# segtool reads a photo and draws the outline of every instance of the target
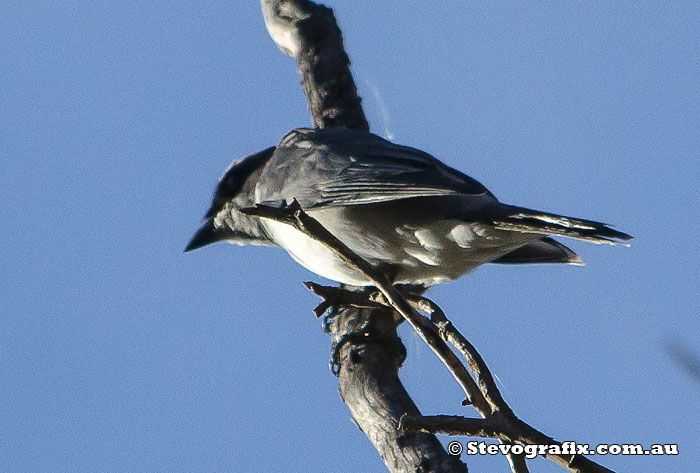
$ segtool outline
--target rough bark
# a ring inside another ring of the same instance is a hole
[[[420,432],[400,433],[398,426],[403,415],[421,415],[397,376],[405,351],[397,335],[395,318],[391,310],[349,308],[336,311],[329,327],[334,345],[339,345],[336,360],[338,366],[339,390],[357,425],[368,437],[380,454],[391,472],[467,472],[466,466],[455,457],[448,454],[434,435]],[[341,33],[331,9],[305,0],[260,0],[269,34],[282,51],[296,58],[314,126],[319,128],[334,127],[369,130],[349,67],[350,62],[343,46]]]
[[[413,415],[419,411],[399,379],[398,372],[403,355],[403,347],[396,333],[396,325],[392,311],[380,309],[344,309],[337,314],[331,326],[333,341],[337,343],[349,334],[365,332],[368,337],[359,337],[342,345],[338,352],[339,376],[339,388],[342,398],[352,413],[354,422],[368,437],[380,454],[389,470],[393,472],[466,472],[467,468],[457,457],[448,455],[435,436],[417,432],[407,432],[402,434],[399,430],[400,419],[405,415]]]
[[[318,128],[326,128],[330,127],[369,130],[369,126],[362,109],[356,86],[349,68],[350,60],[343,47],[342,35],[331,9],[305,0],[260,0],[269,33],[282,51],[296,58],[304,92],[306,96],[314,126]]]

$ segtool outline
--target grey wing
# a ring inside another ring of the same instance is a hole
[[[279,187],[279,195],[286,200],[297,199],[304,208],[359,205],[417,197],[468,195],[490,195],[489,191],[477,181],[449,167],[428,154],[413,148],[396,145],[375,135],[345,131],[346,139],[325,140],[316,133],[312,140],[287,141],[284,148],[278,147],[279,156],[278,165],[274,167],[278,175],[287,175],[286,184]]]

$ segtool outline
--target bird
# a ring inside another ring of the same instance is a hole
[[[384,273],[393,283],[426,287],[452,281],[486,263],[507,264],[556,263],[583,265],[583,260],[573,251],[551,237],[566,237],[601,244],[626,244],[632,237],[603,223],[503,204],[482,184],[423,151],[394,143],[367,131],[337,128],[298,128],[287,133],[277,145],[233,162],[220,178],[210,207],[201,226],[185,247],[186,252],[220,241],[243,245],[281,246],[296,261],[314,273],[338,283],[355,286],[371,286],[367,276],[347,265],[327,247],[295,228],[275,220],[246,214],[242,210],[259,205],[281,207],[296,201],[307,214],[315,219],[359,256]]]

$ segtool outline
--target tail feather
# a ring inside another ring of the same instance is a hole
[[[504,264],[522,264],[545,263],[563,263],[575,265],[585,265],[583,261],[574,251],[562,244],[548,237],[544,237],[537,241],[518,248],[496,259],[491,261],[491,263]]]
[[[594,221],[569,217],[517,207],[504,205],[497,214],[492,217],[492,224],[499,229],[524,233],[530,233],[546,235],[556,235],[589,241],[600,244],[614,244],[630,245],[625,241],[632,240],[632,236],[614,229],[607,224]]]

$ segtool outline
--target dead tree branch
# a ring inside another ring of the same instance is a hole
[[[563,444],[540,432],[519,419],[500,416],[493,416],[483,419],[468,418],[457,416],[439,416],[415,417],[407,416],[402,419],[401,427],[408,431],[415,431],[500,439],[505,441],[509,444],[558,446],[563,449]],[[551,460],[555,463],[572,472],[591,473],[615,473],[581,455],[576,454],[546,453],[545,457]]]
[[[499,439],[500,443],[526,445],[562,445],[516,417],[512,410],[503,398],[488,367],[474,346],[459,332],[435,303],[424,297],[401,294],[384,275],[360,257],[303,210],[296,200],[291,204],[282,208],[261,205],[241,210],[247,214],[270,219],[290,225],[329,248],[350,267],[363,273],[380,292],[381,296],[369,292],[341,295],[342,289],[333,289],[313,284],[314,291],[334,300],[325,300],[325,304],[337,304],[344,299],[355,305],[363,304],[357,299],[363,294],[369,295],[367,304],[380,303],[392,308],[405,318],[440,358],[458,382],[468,393],[474,407],[484,419],[473,419],[455,416],[416,417],[409,415],[402,418],[399,427],[399,431],[455,434]],[[544,456],[572,472],[593,473],[612,472],[581,455],[546,452]],[[509,453],[508,460],[513,472],[520,473],[528,471],[523,456]],[[479,382],[478,386],[445,342],[452,344],[466,359]],[[418,313],[414,307],[431,314],[430,320]]]
[[[455,457],[448,454],[434,435],[425,433],[399,433],[398,425],[402,415],[421,415],[398,378],[398,371],[406,351],[396,333],[396,324],[393,311],[384,308],[371,310],[355,307],[336,309],[329,328],[336,351],[335,358],[338,365],[339,390],[357,425],[368,437],[380,454],[391,472],[419,471],[427,472],[467,472],[466,466]],[[341,32],[330,9],[307,0],[260,0],[268,32],[280,49],[297,60],[298,68],[314,125],[319,128],[336,127],[352,129],[369,130],[349,67],[349,60],[343,46]],[[331,306],[316,308],[325,310]]]
[[[325,299],[314,311],[318,316],[332,307],[340,307],[329,327],[338,352],[340,391],[356,422],[374,444],[391,471],[466,472],[466,466],[448,454],[432,434],[445,433],[494,438],[503,443],[526,445],[558,445],[555,441],[518,419],[501,395],[487,366],[475,348],[451,323],[440,308],[428,299],[414,296],[405,297],[384,275],[358,256],[309,215],[295,202],[282,209],[263,206],[246,209],[246,213],[276,220],[291,225],[330,248],[349,266],[363,273],[381,293],[372,295],[369,290],[354,292],[307,283],[307,287]],[[282,51],[296,58],[314,125],[319,128],[334,127],[369,130],[349,67],[349,59],[343,47],[341,32],[330,9],[307,0],[260,0],[268,32]],[[402,361],[404,349],[396,333],[392,308],[407,320],[447,367],[464,391],[468,400],[483,419],[444,416],[422,417],[398,379],[398,370]],[[571,471],[590,472],[611,472],[580,455],[546,455],[551,459]],[[508,454],[508,460],[513,473],[528,472],[523,455]],[[447,344],[455,347],[466,359],[474,378]],[[424,318],[417,310],[430,314],[432,319]]]
[[[343,47],[342,35],[331,9],[307,0],[261,0],[263,13],[269,34],[282,51],[297,59],[298,69],[315,128],[341,128],[369,130],[369,125],[364,115],[353,78],[349,68],[350,61]]]
[[[285,208],[279,208],[261,205],[255,207],[241,210],[246,214],[274,220],[291,225],[322,243],[337,254],[346,265],[363,273],[382,294],[388,300],[388,305],[394,308],[405,320],[409,322],[419,335],[447,367],[464,391],[467,398],[482,415],[489,415],[492,411],[481,394],[478,387],[465,368],[456,356],[441,338],[431,323],[415,311],[409,303],[391,283],[385,275],[375,269],[368,263],[351,251],[346,245],[327,230],[317,221],[304,212],[296,200]]]

